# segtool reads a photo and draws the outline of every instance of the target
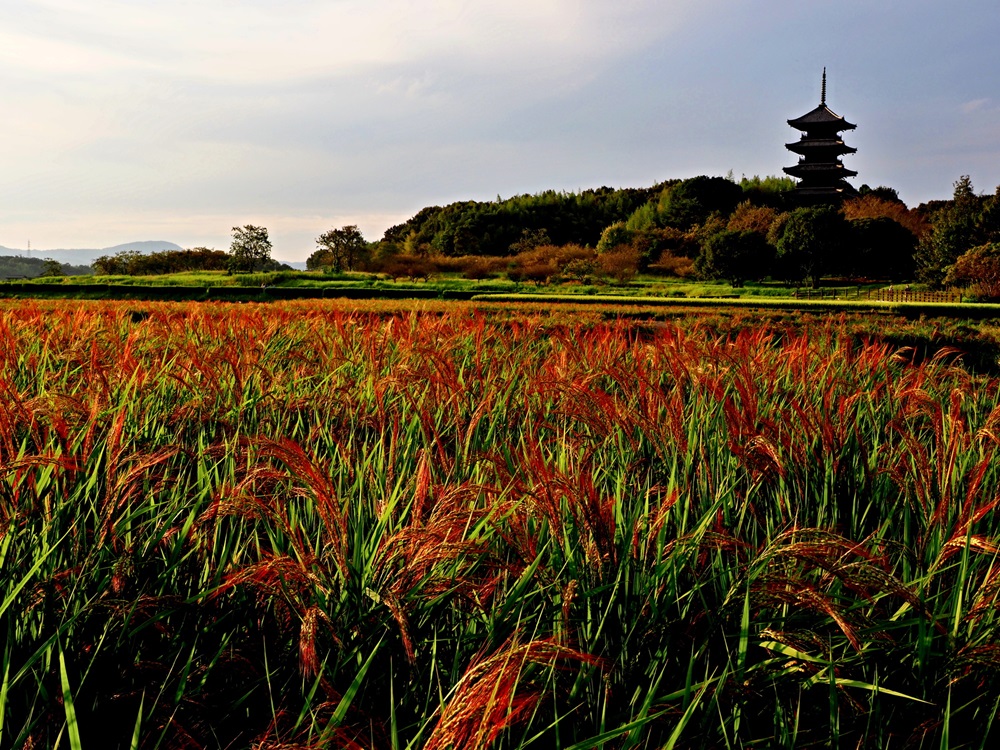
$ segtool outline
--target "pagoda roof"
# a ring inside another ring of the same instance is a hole
[[[832,196],[854,195],[858,193],[852,184],[841,181],[837,185],[829,186],[797,186],[795,191],[797,195],[803,198],[820,198]]]
[[[786,149],[799,154],[814,153],[825,151],[834,151],[840,154],[851,154],[856,153],[857,149],[846,145],[840,138],[804,138],[801,140],[790,144],[786,144]]]
[[[788,124],[794,128],[804,131],[819,127],[823,128],[834,127],[836,132],[855,129],[856,125],[849,122],[834,112],[823,102],[813,110],[797,118],[788,120]]]
[[[857,172],[849,169],[839,162],[835,163],[811,163],[801,162],[793,166],[783,168],[783,171],[787,174],[805,179],[825,179],[857,176]]]

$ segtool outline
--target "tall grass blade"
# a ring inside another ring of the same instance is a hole
[[[82,750],[82,745],[77,718],[63,651],[61,646],[58,650],[58,656],[61,688],[66,720],[66,724],[71,750]]]

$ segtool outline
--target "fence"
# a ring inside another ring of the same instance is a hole
[[[882,301],[901,302],[959,303],[963,300],[960,293],[952,292],[915,291],[905,289],[899,290],[888,288],[889,289],[867,290],[864,294],[864,298]]]
[[[962,299],[961,293],[951,292],[942,292],[889,288],[864,290],[859,287],[845,287],[841,288],[801,289],[793,291],[793,297],[800,299],[862,299],[893,302],[949,303],[960,303]]]

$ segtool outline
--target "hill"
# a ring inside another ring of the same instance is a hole
[[[29,256],[26,250],[7,248],[0,245],[0,255],[13,256],[19,256],[44,259],[49,258],[64,263],[76,265],[88,265],[95,259],[104,255],[112,255],[124,251],[135,251],[145,254],[166,250],[182,250],[180,246],[174,243],[166,241],[137,241],[100,249],[48,249],[44,250],[32,249]]]
[[[39,276],[44,272],[45,259],[38,257],[28,257],[13,255],[0,255],[0,279],[21,278],[34,278]],[[76,265],[63,263],[62,268],[63,273],[70,276],[85,275],[92,273],[90,266],[85,264]],[[0,252],[4,252],[1,247]]]

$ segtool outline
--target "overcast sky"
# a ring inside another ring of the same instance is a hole
[[[967,173],[980,192],[993,192],[1000,179],[1000,15],[996,0],[841,0],[831,3],[778,0],[5,0],[0,7],[0,245],[15,248],[106,247],[135,240],[169,240],[184,246],[228,248],[233,224],[267,225],[277,258],[302,261],[315,247],[314,237],[331,227],[357,223],[369,240],[426,205],[560,189],[651,185],[660,180],[704,174],[778,174],[797,159],[783,147],[799,135],[785,123],[819,104],[821,68],[828,67],[828,105],[859,127],[844,138],[859,151],[844,162],[859,173],[853,183],[894,186],[909,204],[951,196],[953,181]]]

